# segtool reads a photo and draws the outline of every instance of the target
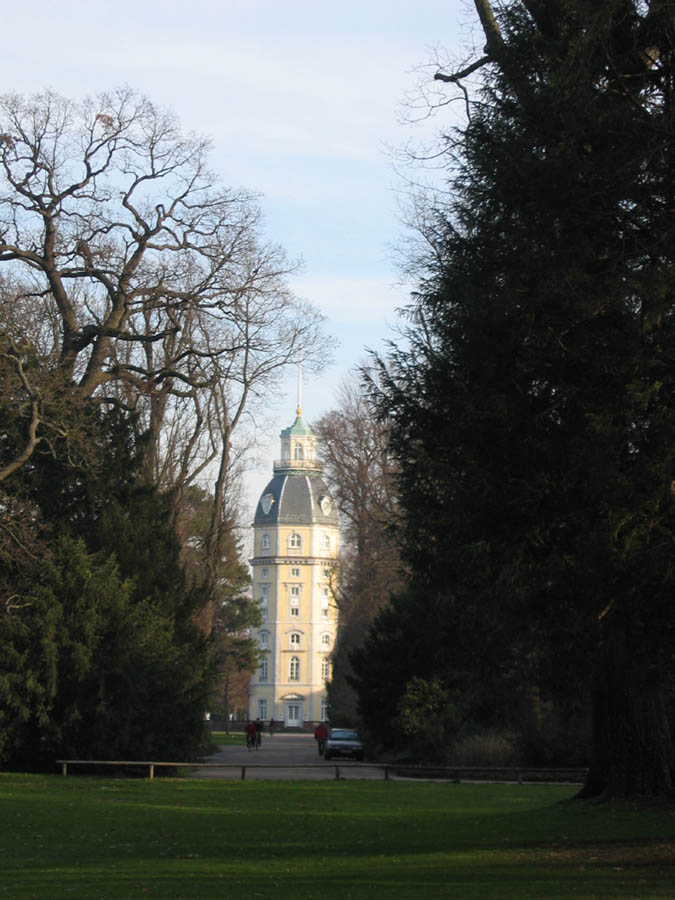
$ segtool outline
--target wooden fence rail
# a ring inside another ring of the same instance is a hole
[[[56,760],[64,777],[68,774],[68,767],[80,766],[128,768],[147,767],[149,780],[153,780],[156,768],[191,769],[241,769],[241,781],[245,780],[247,769],[321,769],[325,771],[333,769],[335,779],[345,778],[345,771],[364,769],[381,770],[386,781],[391,775],[410,778],[442,779],[457,782],[465,781],[540,782],[583,783],[587,769],[579,768],[496,767],[426,767],[395,764],[385,764],[351,763],[345,767],[335,764],[238,764],[151,761],[69,760]]]

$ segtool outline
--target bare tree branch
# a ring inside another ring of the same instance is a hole
[[[486,55],[463,69],[457,72],[450,74],[446,74],[439,71],[434,76],[434,80],[450,83],[458,83],[466,77],[492,61],[491,57]]]

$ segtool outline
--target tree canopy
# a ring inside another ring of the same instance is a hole
[[[593,755],[585,795],[664,793],[673,789],[674,762],[665,703],[673,680],[673,494],[675,430],[674,209],[673,180],[675,27],[669,3],[624,0],[491,3],[475,0],[486,41],[484,56],[457,72],[439,72],[436,79],[465,89],[469,115],[466,125],[444,135],[438,152],[447,159],[448,192],[436,201],[425,236],[432,251],[419,265],[420,283],[404,344],[382,360],[373,399],[388,422],[400,470],[404,557],[411,570],[410,586],[377,621],[365,651],[357,656],[362,710],[378,715],[378,664],[408,641],[404,670],[395,683],[402,694],[411,678],[442,674],[445,688],[460,691],[464,717],[505,719],[536,690],[545,699],[593,696]],[[480,81],[472,94],[469,77]]]
[[[226,186],[209,165],[209,140],[183,131],[175,115],[126,87],[73,101],[48,91],[28,97],[8,93],[0,97],[0,617],[0,726],[3,733],[0,760],[46,765],[56,754],[141,757],[194,753],[220,676],[255,662],[245,628],[256,619],[235,531],[243,457],[250,439],[246,426],[261,408],[276,378],[301,355],[309,368],[319,368],[328,358],[319,311],[293,294],[286,281],[297,265],[264,232],[262,212],[255,193]]]

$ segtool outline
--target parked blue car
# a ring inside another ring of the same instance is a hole
[[[333,728],[330,733],[327,739],[325,749],[324,758],[328,760],[334,757],[347,757],[362,761],[364,753],[364,749],[357,730],[342,728]]]

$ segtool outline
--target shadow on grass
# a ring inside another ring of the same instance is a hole
[[[261,896],[308,898],[359,897],[416,898],[433,889],[434,896],[471,898],[672,897],[675,819],[672,809],[644,810],[617,803],[608,808],[560,802],[575,790],[558,786],[454,785],[367,782],[326,783],[136,782],[80,778],[76,780],[2,775],[0,779],[0,799],[2,818],[3,889],[12,898],[106,897],[195,898]]]

